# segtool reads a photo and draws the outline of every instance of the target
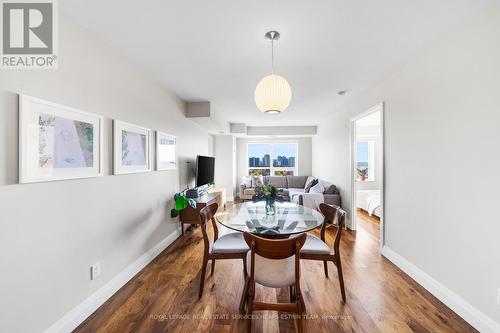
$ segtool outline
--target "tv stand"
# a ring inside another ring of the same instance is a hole
[[[184,235],[184,224],[199,224],[199,214],[201,209],[215,202],[219,204],[219,211],[225,210],[225,206],[226,202],[225,197],[225,189],[210,188],[205,194],[197,198],[192,198],[196,203],[196,209],[189,206],[184,209],[180,212],[180,219],[182,235]]]

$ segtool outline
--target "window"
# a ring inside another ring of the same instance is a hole
[[[357,141],[356,161],[356,165],[358,174],[358,181],[374,181],[375,170],[374,169],[375,162],[374,159],[375,151],[374,153],[375,145],[374,141]]]
[[[297,143],[250,143],[248,146],[248,175],[262,175],[267,176],[272,175],[276,176],[293,175],[297,174]]]

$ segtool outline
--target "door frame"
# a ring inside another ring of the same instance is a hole
[[[384,110],[385,112],[384,102],[380,102],[367,110],[350,118],[350,166],[351,188],[351,229],[356,231],[357,227],[356,186],[357,171],[355,167],[356,155],[356,121],[372,113],[379,111],[380,113],[380,137],[382,154],[381,163],[382,171],[380,174],[381,179],[380,183],[381,189],[381,203],[382,213],[380,217],[380,251],[385,243],[385,219],[384,217],[386,212],[385,203],[385,141]]]

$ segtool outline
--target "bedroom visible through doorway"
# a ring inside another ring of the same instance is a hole
[[[383,227],[382,223],[383,213],[383,179],[384,175],[383,166],[384,155],[383,138],[383,103],[376,106],[352,119],[351,118],[352,172],[352,204],[351,208],[352,216],[352,227],[357,228],[359,218],[380,228],[381,244],[383,241]]]

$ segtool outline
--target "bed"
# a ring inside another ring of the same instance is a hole
[[[380,218],[382,213],[381,205],[380,190],[358,190],[357,193],[356,203],[357,207],[362,209],[366,211],[370,216],[374,215]]]

